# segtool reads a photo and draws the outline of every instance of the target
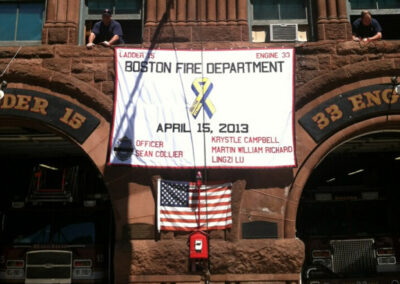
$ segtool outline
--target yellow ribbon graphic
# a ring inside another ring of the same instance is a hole
[[[198,78],[193,81],[193,82],[191,87],[196,96],[196,98],[190,108],[190,111],[194,118],[198,118],[197,117],[202,107],[204,106],[204,110],[205,110],[209,118],[211,118],[213,114],[214,114],[216,110],[215,107],[209,98],[210,92],[211,92],[213,88],[213,84],[211,82],[208,78]]]

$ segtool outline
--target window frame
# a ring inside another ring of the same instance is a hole
[[[400,14],[400,6],[399,8],[379,9],[378,0],[375,0],[375,1],[377,5],[378,9],[352,9],[351,6],[351,0],[347,0],[347,13],[349,21],[351,16],[360,16],[362,11],[364,10],[368,10],[372,15],[391,15]]]
[[[308,4],[306,0],[301,0],[304,2],[305,6],[305,18],[293,19],[284,19],[264,20],[254,20],[254,7],[252,2],[254,2],[252,0],[248,0],[249,14],[249,18],[251,26],[264,26],[272,24],[290,24],[307,25],[309,24],[308,19]],[[279,16],[280,18],[280,4],[278,4]]]
[[[141,20],[142,18],[144,1],[142,0],[142,7],[139,12],[140,13],[128,13],[116,14],[115,11],[115,4],[112,8],[112,18],[115,20]],[[85,16],[86,14],[85,21],[89,20],[93,21],[97,20],[97,21],[101,20],[101,14],[89,14],[88,1],[90,0],[84,0],[85,3],[84,8],[84,14]]]
[[[85,40],[86,22],[91,21],[96,22],[101,21],[101,13],[97,14],[89,14],[88,0],[81,0],[81,8],[80,6],[81,14],[79,28],[79,45],[86,45]],[[141,10],[137,13],[129,13],[115,14],[115,4],[112,8],[112,19],[117,21],[124,20],[141,21],[141,28],[143,32],[144,24],[144,18],[145,0],[141,0]]]
[[[44,8],[42,18],[42,24],[41,39],[39,40],[21,40],[5,41],[1,41],[0,39],[0,46],[34,46],[41,45],[42,43],[42,35],[44,24],[45,24],[47,7],[47,1],[49,0],[0,0],[0,3],[6,3],[4,2],[13,3],[18,3],[16,4],[23,3],[42,3],[44,4]],[[16,19],[16,24],[14,34],[14,39],[17,35],[19,14],[19,10],[18,8],[18,13]]]

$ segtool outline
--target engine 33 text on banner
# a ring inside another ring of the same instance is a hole
[[[264,49],[208,51],[204,50],[154,50],[123,48],[115,48],[116,82],[113,125],[110,146],[109,164],[149,167],[199,168],[203,167],[218,168],[255,168],[292,167],[296,165],[294,143],[294,113],[293,109],[294,91],[294,49]]]

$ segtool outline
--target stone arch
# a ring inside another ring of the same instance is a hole
[[[5,79],[11,83],[25,83],[45,88],[52,92],[63,94],[71,97],[102,115],[107,121],[110,121],[112,117],[112,111],[113,103],[112,99],[94,87],[70,75],[63,74],[59,72],[40,67],[36,67],[31,65],[25,66],[22,64],[15,64],[11,70],[5,75]]]
[[[66,75],[58,72],[40,67],[36,67],[31,65],[25,66],[21,64],[15,64],[3,78],[8,81],[8,88],[31,89],[39,91],[55,97],[60,97],[76,104],[76,102],[101,121],[87,139],[81,143],[61,130],[51,126],[49,128],[62,135],[70,141],[82,149],[93,162],[101,173],[104,174],[108,146],[113,103],[112,99],[94,87],[70,75]]]
[[[307,111],[318,106],[323,102],[342,93],[366,86],[377,84],[391,84],[391,76],[396,76],[400,71],[400,63],[392,58],[373,61],[373,64],[369,61],[360,62],[342,67],[315,78],[300,87],[296,91],[296,135],[297,139],[296,144],[296,148],[299,154],[297,158],[299,167],[295,173],[294,179],[289,194],[285,213],[284,226],[284,237],[295,237],[297,209],[303,189],[314,167],[335,147],[356,136],[376,130],[387,129],[398,129],[400,122],[400,115],[379,116],[363,120],[348,126],[327,138],[318,144],[305,131],[300,125],[298,121]]]
[[[394,76],[400,72],[400,62],[395,60],[393,57],[389,59],[385,59],[370,61],[364,61],[353,64],[346,65],[331,72],[328,72],[311,80],[305,84],[296,89],[296,110],[300,109],[313,100],[335,89],[351,83],[377,78],[390,77]],[[386,81],[390,83],[390,80]]]
[[[314,148],[309,154],[302,164],[297,173],[288,197],[288,201],[285,214],[285,238],[291,238],[295,237],[297,211],[299,203],[304,187],[310,176],[313,170],[320,162],[323,159],[338,146],[358,136],[367,134],[375,131],[392,130],[398,130],[400,127],[400,115],[385,115],[377,117],[371,118],[351,125],[341,131],[336,133]]]
[[[98,90],[95,86],[80,80],[73,76],[38,66],[28,60],[22,59],[18,62],[15,62],[3,78],[8,81],[8,85],[9,93],[6,89],[6,96],[12,92],[12,89],[20,91],[27,95],[34,92],[44,95],[44,98],[54,99],[56,103],[62,101],[75,106],[96,118],[98,122],[94,128],[88,132],[89,134],[85,139],[80,141],[56,126],[43,120],[22,115],[8,113],[0,111],[0,117],[7,118],[14,120],[20,120],[19,123],[28,128],[43,127],[69,141],[70,143],[79,148],[83,155],[87,157],[101,176],[110,197],[110,211],[113,224],[118,217],[118,213],[114,214],[118,205],[114,201],[110,187],[107,182],[107,175],[105,173],[111,124],[113,107],[113,101],[111,97]],[[65,110],[63,107],[62,113],[56,119],[62,118]],[[112,229],[112,238],[115,238],[115,229]],[[114,244],[110,247],[114,251]],[[113,266],[113,260],[111,260],[111,266]]]

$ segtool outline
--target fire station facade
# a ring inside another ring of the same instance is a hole
[[[110,1],[115,12],[114,19],[120,20],[127,32],[127,46],[135,48],[164,49],[238,49],[287,47],[295,49],[295,133],[296,167],[258,170],[224,169],[207,169],[208,180],[227,180],[233,182],[232,205],[233,226],[229,231],[210,231],[210,269],[208,273],[190,272],[187,241],[188,234],[169,232],[158,233],[156,229],[156,199],[155,182],[158,177],[175,180],[194,180],[196,172],[192,169],[138,168],[107,165],[112,118],[115,81],[114,50],[100,46],[88,51],[84,44],[91,23],[102,14],[93,1],[65,0],[47,0],[43,9],[42,27],[38,41],[31,44],[16,40],[5,41],[5,46],[0,47],[0,69],[4,70],[17,51],[17,55],[2,78],[8,81],[6,95],[0,105],[1,127],[7,127],[9,123],[30,128],[44,128],[76,146],[90,160],[101,175],[107,188],[113,214],[112,261],[113,283],[210,282],[299,283],[307,256],[307,240],[298,235],[298,224],[307,223],[299,220],[298,210],[307,184],[315,171],[330,154],[353,139],[361,139],[361,146],[370,145],[362,137],[375,134],[371,139],[391,140],[381,138],[389,132],[393,147],[400,122],[399,96],[394,90],[397,84],[391,80],[400,73],[400,41],[385,39],[367,44],[351,41],[351,22],[363,7],[351,7],[351,1],[338,0],[297,1],[292,7],[283,1],[275,1],[273,6],[263,6],[262,1],[232,0],[155,0],[137,1],[131,12],[118,13],[117,1]],[[285,18],[297,34],[291,41],[279,41],[281,34],[270,27],[286,25]],[[383,23],[398,12],[395,7],[386,9],[372,8]],[[330,204],[341,201],[327,191]],[[325,212],[314,211],[323,224]],[[277,14],[263,18],[261,11],[275,13],[275,5]],[[361,203],[345,194],[342,200]],[[350,146],[341,152],[341,157],[351,152]],[[30,1],[8,1],[19,5]],[[312,214],[303,214],[300,218],[312,218]],[[376,153],[371,145],[366,151]],[[1,146],[1,152],[7,152],[8,148]],[[326,188],[326,183],[314,188]],[[49,111],[53,104],[57,111]],[[369,188],[367,192],[378,192]]]

